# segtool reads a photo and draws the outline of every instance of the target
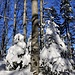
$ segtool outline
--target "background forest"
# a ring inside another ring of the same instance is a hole
[[[20,69],[24,68],[25,69],[27,67],[25,66],[31,65],[31,72],[29,75],[74,75],[75,63],[75,0],[0,0],[0,58],[1,62],[8,60],[12,53],[8,51],[13,50],[17,51],[16,50],[20,49],[20,48],[14,45],[18,44],[16,45],[21,45],[23,50],[25,50],[24,53],[21,51],[18,53],[22,52],[23,53],[19,55],[20,59],[17,59],[20,65]],[[58,67],[54,65],[58,65],[60,61],[64,61]],[[28,52],[27,56],[25,55],[25,51]],[[14,69],[16,70],[18,66],[17,67],[13,66],[16,68],[12,68],[12,70]],[[7,66],[8,70],[10,70],[10,67]],[[65,68],[61,66],[64,64]],[[39,68],[39,61],[40,63],[40,69]],[[13,74],[12,75],[16,75],[15,73],[11,73]],[[61,57],[58,59],[57,61],[57,57]],[[73,69],[72,71],[67,69]],[[5,75],[11,75],[10,73]],[[10,48],[13,46],[15,46],[16,47]],[[12,61],[8,62],[11,64]],[[23,61],[25,59],[27,59],[28,60]],[[24,67],[22,67],[22,63],[23,64]],[[31,63],[29,59],[31,59]],[[66,62],[68,65],[66,66]],[[62,68],[60,70],[58,69],[60,68]],[[28,69],[28,73],[29,71],[30,69]],[[61,73],[62,71],[63,70],[63,73]],[[66,68],[67,71],[65,71]],[[64,72],[66,72],[68,73],[64,73]],[[3,75],[3,74],[4,73],[0,74]],[[1,65],[0,67],[2,68]],[[70,67],[72,66],[73,68]],[[40,61],[39,60],[40,57]],[[22,62],[20,61],[22,60]],[[27,63],[25,62],[27,61]],[[56,69],[57,67],[57,71]],[[25,72],[25,70],[23,71]],[[40,71],[39,73],[39,69]],[[16,74],[18,75],[20,74]],[[27,75],[29,74],[25,74]],[[16,35],[17,34],[19,35]],[[56,59],[53,59],[54,58]],[[17,63],[16,64],[17,66]],[[6,71],[6,68],[5,69]]]

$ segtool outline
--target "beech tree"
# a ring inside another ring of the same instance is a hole
[[[31,49],[31,70],[33,73],[33,75],[38,75],[39,73],[39,47],[38,38],[39,34],[38,29],[38,0],[31,0],[32,4],[32,36]]]

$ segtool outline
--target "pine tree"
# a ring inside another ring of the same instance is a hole
[[[71,57],[72,52],[71,54],[71,41],[70,32],[70,28],[69,23],[71,22],[72,18],[70,15],[72,11],[71,4],[70,6],[69,0],[61,0],[61,8],[60,12],[62,13],[62,17],[64,20],[64,24],[66,31],[66,41],[67,47],[69,51]]]

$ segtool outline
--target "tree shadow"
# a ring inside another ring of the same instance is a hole
[[[6,65],[5,64],[1,64],[0,67],[0,72],[2,70],[6,70]]]

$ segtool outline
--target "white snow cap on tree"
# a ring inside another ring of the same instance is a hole
[[[49,21],[48,23],[49,25],[46,30],[46,35],[51,35],[54,40],[59,46],[63,51],[67,51],[67,47],[66,46],[62,39],[61,39],[59,35],[60,33],[60,31],[58,29],[59,26],[54,22]],[[58,33],[59,33],[59,34],[58,35]]]
[[[21,34],[19,33],[15,35],[14,38],[14,43],[16,43],[20,41],[22,41],[20,42],[24,41],[24,36]]]

